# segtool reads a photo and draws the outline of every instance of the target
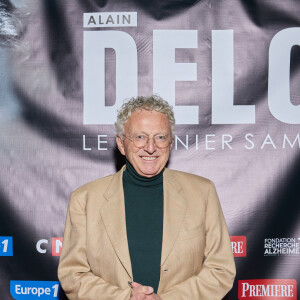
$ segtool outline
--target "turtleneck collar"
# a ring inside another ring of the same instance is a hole
[[[139,186],[151,187],[155,186],[160,185],[163,183],[163,173],[164,169],[158,174],[152,177],[146,177],[139,174],[137,172],[129,161],[126,158],[126,168],[123,174],[123,178],[127,181],[127,180],[132,183]]]

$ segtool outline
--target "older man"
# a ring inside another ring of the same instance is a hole
[[[222,299],[232,286],[235,274],[235,267],[226,225],[213,183],[207,179],[194,175],[165,168],[173,143],[173,130],[175,122],[172,109],[167,102],[156,96],[148,97],[137,97],[124,104],[119,112],[116,124],[118,149],[126,158],[126,165],[116,174],[88,183],[72,193],[68,209],[63,246],[58,271],[59,279],[69,299],[96,300],[143,300],[207,300]]]

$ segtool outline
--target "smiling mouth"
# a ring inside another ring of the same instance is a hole
[[[142,156],[141,158],[148,161],[152,161],[156,159],[158,157],[154,156],[151,157],[147,156]]]

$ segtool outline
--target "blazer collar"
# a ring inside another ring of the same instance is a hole
[[[105,228],[112,244],[114,248],[115,252],[131,279],[133,279],[131,263],[128,244],[126,228],[125,207],[123,185],[122,179],[125,166],[123,166],[121,170],[113,176],[110,184],[104,195],[107,201],[104,206],[101,207],[100,211]],[[187,203],[182,194],[182,190],[180,184],[173,175],[172,171],[166,168],[163,175],[164,176],[163,187],[164,193],[163,236],[161,262],[162,267],[172,249],[177,238],[186,212]]]
[[[100,208],[100,211],[104,225],[110,240],[112,244],[116,254],[124,267],[130,278],[133,279],[130,256],[129,251],[126,228],[125,208],[124,197],[123,185],[122,181],[123,173],[125,166],[123,166],[121,170],[114,175],[110,184],[104,195],[107,201],[104,206]]]
[[[177,238],[186,213],[187,202],[183,195],[181,185],[176,179],[173,172],[166,168],[164,172],[164,179],[163,183],[164,195],[164,209],[163,232],[162,252],[161,259],[161,267],[165,262],[174,245]]]

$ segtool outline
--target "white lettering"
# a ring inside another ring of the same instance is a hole
[[[175,48],[198,48],[197,34],[197,30],[154,30],[153,35],[153,89],[154,93],[158,93],[161,97],[167,100],[173,107],[177,125],[178,124],[198,124],[198,106],[176,106],[175,93],[175,85],[176,81],[197,81],[197,63],[175,63]]]
[[[262,295],[267,296],[268,296],[269,290],[268,292],[269,286],[267,286],[263,285],[262,288]]]
[[[247,293],[245,292],[249,290],[249,284],[247,283],[242,283],[242,297],[246,297],[245,293]]]
[[[17,285],[15,287],[15,293],[21,295],[19,294],[26,295],[36,295],[39,297],[43,295],[43,294],[50,295],[51,291],[51,290],[48,286],[47,288],[41,287],[32,287]],[[59,285],[57,284],[52,287],[54,290],[54,297],[57,297]]]
[[[245,136],[246,141],[250,143],[251,145],[252,146],[245,145],[244,147],[248,150],[250,150],[254,148],[254,144],[252,140],[249,139],[249,137],[252,137],[253,139],[254,135],[250,133],[247,133]]]
[[[209,147],[209,143],[215,143],[215,141],[213,140],[209,140],[210,137],[215,137],[215,135],[213,134],[209,134],[205,136],[205,140],[206,150],[215,150],[215,148],[213,147]]]
[[[56,297],[57,297],[58,293],[58,291],[59,285],[57,284],[53,286],[52,287],[54,291],[54,292],[53,296]]]
[[[232,140],[233,139],[232,135],[229,135],[226,134],[222,135],[222,147],[223,151],[225,148],[225,144],[229,149],[233,149],[232,148],[229,144]],[[226,136],[228,139],[225,139]]]
[[[37,293],[38,291],[38,297],[39,297],[43,294],[45,293],[45,289],[41,287],[39,287]]]
[[[62,247],[62,241],[58,239],[56,239],[55,242],[55,249],[56,253],[60,253],[60,251]]]
[[[8,239],[6,239],[2,241],[3,246],[4,245],[3,249],[3,253],[6,253],[8,248]]]
[[[17,285],[16,284],[15,289],[16,294],[21,294],[21,293],[20,289],[21,285]]]
[[[243,242],[231,242],[232,249],[233,253],[237,253],[239,254],[243,253]]]
[[[256,296],[255,295],[255,286],[254,285],[250,285],[250,297]]]
[[[84,92],[84,124],[113,124],[117,114],[117,108],[119,108],[125,99],[137,96],[137,52],[136,45],[132,37],[127,33],[119,31],[84,31],[84,56],[83,60]],[[110,106],[105,106],[105,51],[108,47],[114,49],[116,56],[116,100],[114,105]]]
[[[184,147],[184,148],[188,150],[188,135],[185,136],[185,143],[177,136],[175,134],[175,149],[176,151],[178,147],[177,146],[177,141],[179,141]]]
[[[274,149],[276,149],[276,147],[272,139],[268,133],[261,147],[261,149],[263,149],[265,145],[269,144],[273,146]]]
[[[48,240],[44,239],[42,239],[38,241],[36,245],[36,248],[39,253],[46,253],[47,250],[46,249],[42,249],[41,246],[43,244],[48,244]]]
[[[291,298],[292,297],[294,296],[293,291],[293,285],[288,285],[288,294]]]
[[[107,139],[107,135],[98,135],[98,150],[103,150],[101,151],[106,150],[107,150],[107,148],[103,148],[102,149],[101,144],[105,144],[109,143],[105,140],[101,140],[101,138],[106,137]]]
[[[83,135],[83,150],[93,150],[91,148],[87,148],[86,146],[86,142],[85,135]]]
[[[286,134],[284,134],[283,146],[283,150],[284,148],[285,150],[286,140],[292,149],[296,143],[297,140],[298,142],[298,146],[300,149],[300,138],[299,133],[298,133],[293,143],[292,144]]]
[[[291,48],[295,45],[300,45],[300,28],[296,27],[294,28],[288,28],[280,31],[272,39],[269,50],[269,57],[268,102],[270,111],[275,118],[282,122],[292,124],[300,124],[300,105],[295,106],[291,103],[290,94],[290,58]]]
[[[293,285],[278,285],[274,284],[262,285],[250,285],[247,283],[242,283],[242,298],[247,297],[293,297]]]
[[[212,124],[238,124],[255,123],[255,105],[234,105],[234,79],[233,46],[233,30],[213,30],[212,33]]]

